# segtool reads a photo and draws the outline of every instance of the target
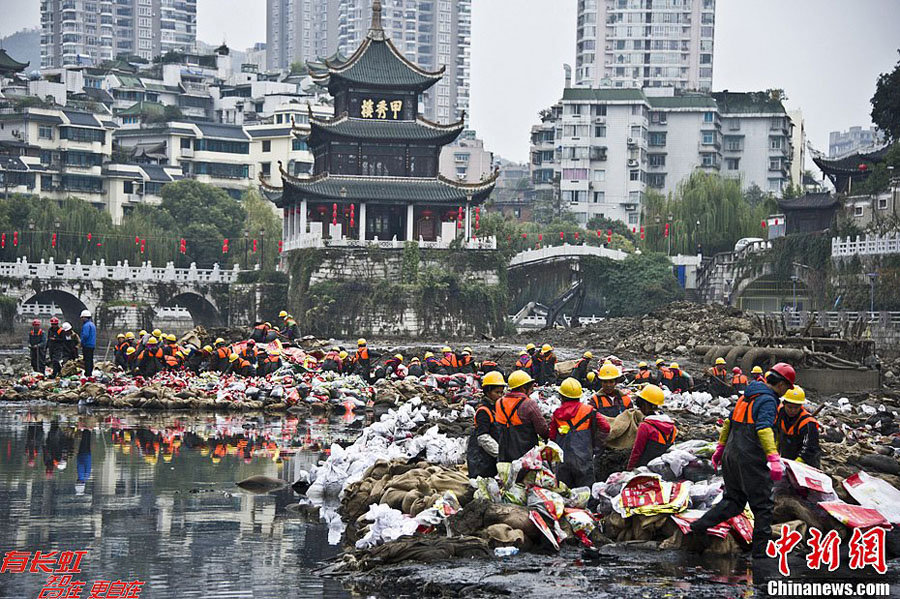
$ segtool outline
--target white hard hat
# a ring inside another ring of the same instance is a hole
[[[61,328],[62,328],[63,331],[68,331],[72,330],[72,325],[68,322],[64,322]]]
[[[80,317],[83,318],[91,318],[91,314],[90,311],[85,309],[80,313]]]

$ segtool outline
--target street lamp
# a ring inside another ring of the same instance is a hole
[[[879,276],[877,272],[866,273],[870,283],[870,313],[871,313],[874,313],[874,305],[875,285],[877,277]],[[870,314],[870,319],[872,315]]]
[[[791,278],[792,284],[793,306],[793,312],[797,312],[797,302],[796,285],[799,279],[796,275],[792,275]]]
[[[261,227],[260,232],[260,259],[259,261],[260,267],[262,270],[265,266],[264,246],[265,242],[265,229]]]

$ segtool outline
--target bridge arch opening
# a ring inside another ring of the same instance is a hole
[[[80,330],[80,314],[82,310],[89,309],[78,297],[68,291],[60,290],[44,290],[39,292],[22,302],[23,318],[29,321],[35,318],[40,318],[44,323],[44,327],[48,326],[47,322],[51,316],[58,316],[61,322],[68,322],[72,324],[74,330]]]
[[[174,296],[160,306],[154,318],[154,326],[168,330],[186,330],[197,325],[218,327],[223,325],[222,317],[217,308],[207,299],[198,293],[186,292]],[[190,322],[184,317],[189,315]]]
[[[760,312],[779,312],[787,308],[795,308],[799,311],[811,309],[810,296],[807,285],[801,280],[782,280],[770,275],[764,275],[748,283],[733,300],[733,305],[747,311]]]

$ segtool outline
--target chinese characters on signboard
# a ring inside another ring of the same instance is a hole
[[[403,106],[403,100],[393,100],[389,101],[382,99],[378,100],[372,99],[363,99],[361,103],[361,117],[367,119],[395,120],[399,119]]]

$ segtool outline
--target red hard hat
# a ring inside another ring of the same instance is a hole
[[[740,368],[738,367],[734,367],[731,371],[735,374],[741,374],[742,372]]]
[[[776,373],[782,378],[789,382],[792,389],[794,384],[796,376],[794,368],[789,364],[781,362],[774,365],[770,370],[770,372]]]
[[[249,339],[247,342],[247,345],[250,346],[255,346],[256,343],[255,342],[253,339]]]
[[[59,323],[59,321],[58,317],[53,316],[50,320],[50,324],[54,325]]]
[[[34,319],[32,322],[32,326],[39,327],[41,323],[41,321],[37,319]]]

